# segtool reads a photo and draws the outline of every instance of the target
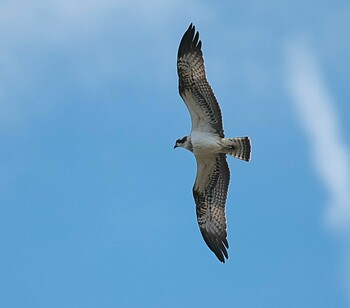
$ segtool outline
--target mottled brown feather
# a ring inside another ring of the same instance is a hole
[[[211,126],[213,131],[221,137],[224,137],[222,118],[220,107],[211,87],[207,81],[204,63],[201,47],[202,45],[199,39],[199,33],[195,31],[195,27],[191,24],[183,36],[180,43],[178,51],[177,67],[179,79],[179,92],[190,112],[192,120],[192,125],[196,125],[197,121],[193,119],[200,119],[200,126],[208,125],[207,124]],[[196,129],[196,127],[192,127],[192,129]]]
[[[228,258],[227,250],[229,246],[227,239],[227,230],[225,208],[229,183],[230,177],[230,172],[227,163],[225,154],[220,154],[209,159],[196,156],[197,162],[197,177],[193,189],[193,194],[196,205],[197,220],[200,228],[201,233],[207,245],[214,253],[221,262],[225,262],[225,258]],[[203,179],[208,179],[203,187],[196,186],[199,178]],[[212,160],[213,164],[204,164],[204,160],[207,162]]]

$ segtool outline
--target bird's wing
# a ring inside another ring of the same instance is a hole
[[[230,173],[225,154],[217,154],[219,155],[201,156],[196,155],[197,165],[197,177],[193,189],[193,193],[196,205],[196,210],[197,218],[201,233],[207,245],[214,253],[221,262],[225,262],[225,258],[228,258],[227,250],[229,246],[227,239],[227,227],[226,222],[225,207],[230,177]]]
[[[204,62],[201,49],[201,42],[199,39],[199,33],[195,31],[195,27],[191,24],[183,36],[180,43],[178,51],[177,67],[179,79],[179,92],[189,110],[192,122],[192,130],[209,131],[217,134],[221,137],[224,137],[221,110],[210,85],[207,80],[205,71]]]

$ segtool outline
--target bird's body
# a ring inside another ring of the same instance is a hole
[[[220,137],[212,134],[213,133],[208,132],[192,131],[190,135],[190,139],[193,147],[193,153],[196,155],[205,155],[208,153],[219,153],[222,151],[222,147],[220,143]]]
[[[190,151],[195,155],[197,163],[197,174],[195,183],[193,187],[193,195],[195,200],[197,219],[202,236],[209,247],[221,262],[228,258],[227,247],[228,249],[225,208],[230,176],[230,172],[226,160],[226,155],[230,155],[246,161],[250,161],[251,151],[251,145],[249,137],[225,138],[220,107],[206,78],[199,34],[191,24],[181,40],[178,52],[178,58],[179,92],[185,103],[190,113],[192,124],[192,129],[190,135],[177,140],[174,147],[182,147]]]

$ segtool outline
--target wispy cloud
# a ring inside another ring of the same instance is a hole
[[[177,40],[173,39],[179,25],[183,32],[191,20],[194,11],[200,21],[205,21],[215,14],[210,8],[199,1],[192,1],[189,5],[185,0],[149,1],[132,0],[128,1],[119,1],[105,0],[97,1],[87,0],[50,2],[39,0],[26,2],[16,0],[0,3],[0,27],[5,30],[0,33],[2,45],[0,52],[0,92],[0,125],[12,122],[15,126],[29,115],[44,110],[54,101],[55,89],[48,89],[47,81],[53,76],[66,75],[63,81],[78,89],[82,87],[84,91],[88,91],[108,79],[112,79],[115,84],[119,79],[124,82],[142,80],[140,84],[150,82],[147,72],[152,69],[152,77],[162,81],[169,72],[173,74]],[[49,92],[48,97],[42,92]],[[30,103],[28,97],[34,98]],[[186,11],[182,10],[186,5]],[[23,93],[23,97],[18,97]]]
[[[347,273],[344,278],[347,282],[347,295],[350,295],[350,265],[348,257],[350,253],[350,153],[347,147],[336,108],[337,104],[328,89],[315,53],[305,39],[288,42],[286,50],[287,70],[287,85],[299,119],[302,127],[308,138],[311,154],[310,158],[315,170],[327,193],[325,212],[326,226],[341,239],[345,250],[345,257],[347,270],[342,272]]]
[[[349,162],[350,154],[346,145],[337,113],[335,100],[331,95],[324,80],[323,75],[317,62],[317,58],[310,47],[303,41],[288,43],[287,54],[288,76],[288,85],[292,99],[301,123],[310,143],[311,157],[314,167],[328,193],[328,199],[325,217],[329,225],[336,230],[343,230],[350,231],[350,166]]]

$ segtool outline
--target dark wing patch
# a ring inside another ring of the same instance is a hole
[[[179,80],[179,92],[186,104],[191,115],[192,123],[192,128],[202,127],[210,124],[213,129],[220,137],[224,137],[221,111],[219,105],[210,85],[207,80],[205,71],[204,62],[201,49],[201,42],[199,39],[199,33],[195,31],[195,27],[191,24],[183,36],[179,45],[177,65]]]
[[[227,239],[227,230],[225,210],[230,174],[225,154],[220,154],[214,158],[214,162],[203,167],[203,164],[200,158],[196,157],[198,166],[197,177],[196,182],[193,188],[193,193],[196,205],[197,220],[200,228],[201,233],[207,245],[214,253],[220,261],[224,263],[228,256],[227,250],[229,246]],[[199,179],[203,179],[203,178],[208,180],[200,183]]]

